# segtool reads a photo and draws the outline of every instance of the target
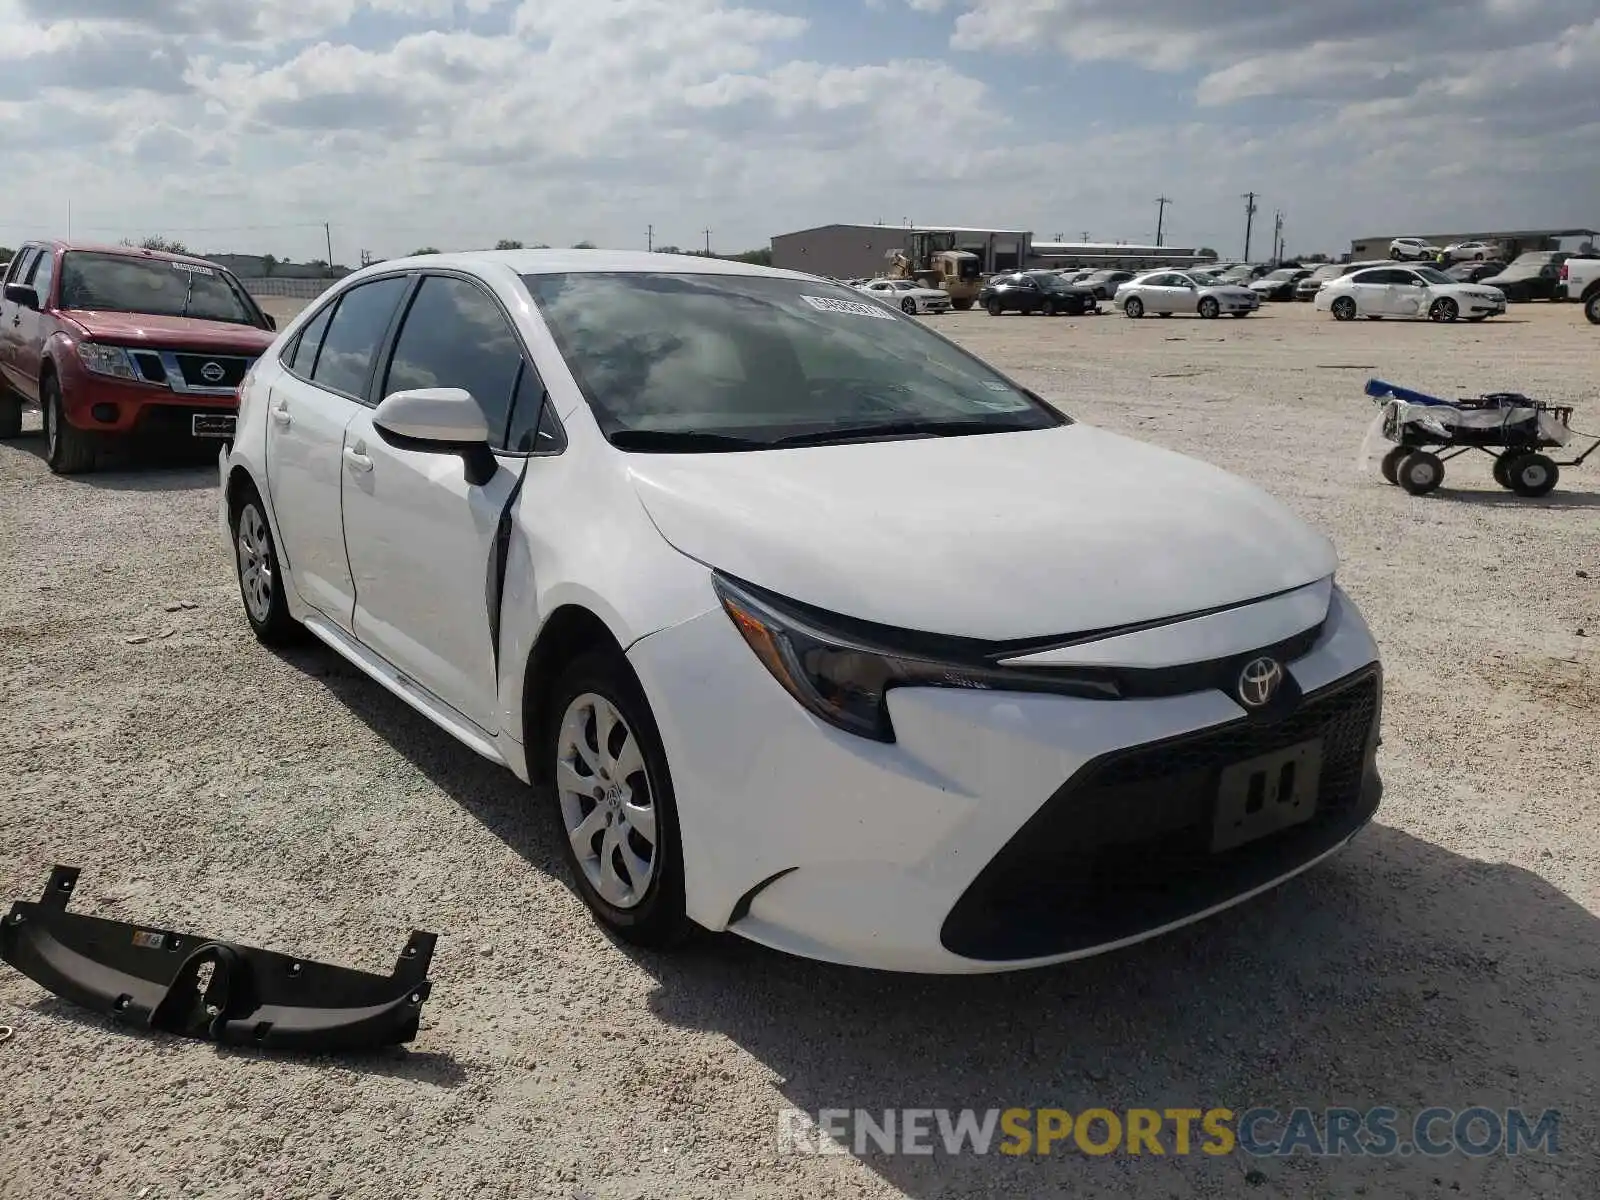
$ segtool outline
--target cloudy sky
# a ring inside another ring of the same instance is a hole
[[[1244,191],[1259,192],[1260,223],[1282,209],[1291,251],[1332,250],[1359,234],[1592,225],[1600,221],[1600,1],[1580,0],[0,0],[0,244],[67,231],[102,241],[162,232],[197,248],[321,257],[324,221],[331,222],[336,259],[488,244],[499,238],[643,248],[650,224],[657,243],[734,250],[764,245],[772,234],[840,220],[1031,227],[1039,238],[1152,239],[1158,194],[1170,197],[1167,242],[1242,252]]]

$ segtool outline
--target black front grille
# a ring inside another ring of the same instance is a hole
[[[137,369],[145,381],[157,384],[165,384],[167,380],[166,370],[159,354],[146,351],[132,351],[132,357]]]
[[[184,382],[187,386],[213,388],[237,388],[252,363],[252,358],[229,355],[210,355],[190,353],[177,353],[175,357]]]
[[[1376,666],[1309,696],[1289,714],[1273,718],[1247,718],[1207,731],[1108,754],[1088,764],[1058,789],[983,870],[946,917],[940,940],[953,953],[981,960],[1006,961],[1067,953],[1124,939],[1182,919],[1271,881],[1336,845],[1373,815],[1382,791],[1374,762],[1381,709],[1382,674]],[[1319,737],[1323,743],[1317,809],[1311,820],[1220,853],[1210,849],[1216,796],[1223,769]]]

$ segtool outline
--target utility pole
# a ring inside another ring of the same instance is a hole
[[[1275,212],[1273,262],[1282,261],[1283,255],[1283,215],[1281,209]]]
[[[1163,246],[1164,214],[1165,207],[1173,202],[1163,195],[1158,197],[1156,201],[1158,205],[1158,225],[1156,235],[1156,244],[1158,248]]]
[[[653,224],[647,226],[647,251],[653,252]]]
[[[333,264],[333,255],[331,247],[331,223],[324,222],[325,237],[327,253],[327,264],[331,275]]]
[[[1254,216],[1257,211],[1256,201],[1257,193],[1252,191],[1242,195],[1247,201],[1246,210],[1247,222],[1244,251],[1244,259],[1247,263],[1250,258],[1250,247]]]
[[[709,257],[711,253],[711,231],[707,229],[704,231],[705,235],[705,247],[706,255]]]

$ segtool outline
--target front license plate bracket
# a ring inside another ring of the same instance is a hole
[[[1312,739],[1223,769],[1218,783],[1211,850],[1220,853],[1312,819],[1316,811],[1323,754],[1322,739]]]
[[[237,417],[232,413],[193,413],[191,419],[191,435],[196,437],[219,438],[231,438],[235,436]]]

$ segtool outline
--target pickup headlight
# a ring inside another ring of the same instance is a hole
[[[126,350],[120,347],[108,346],[86,341],[78,343],[77,352],[80,360],[88,371],[96,374],[140,382],[140,376]]]
[[[894,686],[944,687],[1019,692],[1047,692],[1099,699],[1117,699],[1121,692],[1114,681],[1067,669],[1031,670],[919,656],[871,644],[870,640],[827,629],[823,622],[789,609],[783,603],[759,596],[719,574],[713,574],[714,587],[726,613],[761,662],[785,689],[812,714],[842,730],[883,742],[895,741],[885,698]]]

